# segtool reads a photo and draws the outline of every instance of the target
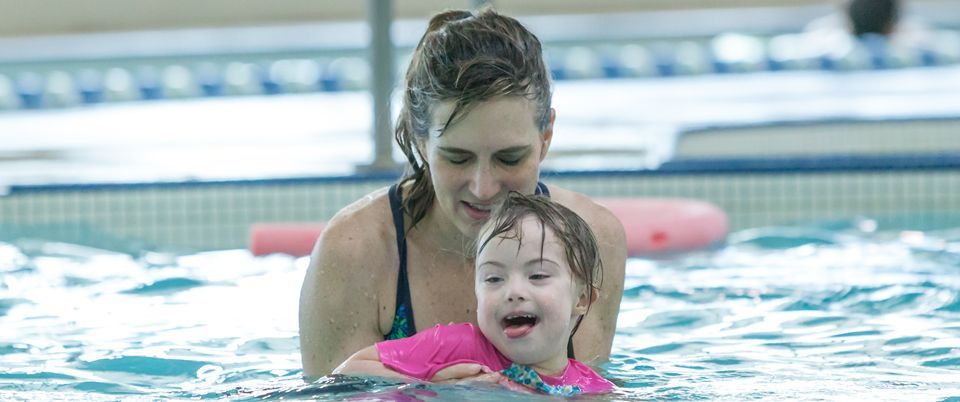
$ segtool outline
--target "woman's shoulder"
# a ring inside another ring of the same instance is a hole
[[[597,236],[613,240],[620,238],[625,239],[625,234],[624,229],[620,221],[612,212],[589,197],[580,193],[554,186],[549,186],[551,197],[561,204],[575,212],[589,224]]]
[[[336,254],[348,256],[353,255],[362,255],[367,262],[378,257],[388,258],[397,252],[388,252],[395,247],[387,246],[395,243],[396,239],[388,197],[388,188],[381,188],[357,200],[341,209],[326,225],[318,241],[317,249],[322,252],[336,250]]]

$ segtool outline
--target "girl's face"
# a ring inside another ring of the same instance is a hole
[[[464,116],[440,134],[453,109],[453,102],[444,102],[434,106],[428,138],[418,144],[421,153],[429,164],[431,177],[436,196],[436,207],[463,234],[471,238],[476,237],[482,224],[489,219],[492,207],[499,203],[510,190],[528,194],[534,193],[538,181],[540,163],[546,155],[552,137],[553,111],[547,128],[542,134],[534,122],[535,107],[533,102],[521,97],[513,96],[497,98],[477,104]]]
[[[522,240],[500,237],[492,239],[478,255],[476,263],[475,288],[478,303],[477,318],[481,331],[494,346],[511,361],[539,368],[547,373],[555,373],[566,366],[568,339],[578,316],[586,313],[588,298],[583,286],[578,286],[566,259],[563,246],[549,228],[541,229],[541,223],[535,218],[529,215],[520,222],[517,230],[522,232]],[[541,236],[545,231],[545,237],[541,247]],[[512,237],[509,230],[506,237]]]

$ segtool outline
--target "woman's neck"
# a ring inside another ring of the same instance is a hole
[[[416,230],[422,236],[430,240],[429,243],[434,244],[438,251],[457,254],[462,256],[466,259],[472,259],[472,251],[470,247],[472,240],[463,234],[440,210],[435,201],[421,221],[417,225]]]
[[[445,216],[438,206],[438,202],[435,198],[423,216],[411,230],[410,227],[412,220],[409,214],[406,214],[405,221],[406,228],[419,237],[426,240],[427,244],[438,250],[457,254],[465,257],[473,253],[466,249],[470,242],[449,219]],[[403,183],[400,192],[402,198],[407,197],[412,187],[413,181]]]

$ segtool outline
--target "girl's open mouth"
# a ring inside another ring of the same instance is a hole
[[[509,315],[502,320],[501,324],[504,329],[504,334],[509,338],[516,338],[524,336],[531,332],[534,327],[538,324],[539,319],[536,315],[530,314],[517,314],[515,315]]]

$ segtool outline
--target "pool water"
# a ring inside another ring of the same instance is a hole
[[[857,399],[862,400],[960,400],[960,224],[920,231],[900,230],[874,220],[854,218],[848,222],[747,230],[732,234],[727,245],[713,250],[658,259],[628,260],[625,291],[611,360],[599,369],[621,387],[616,393],[595,398],[607,400],[749,400]],[[401,384],[374,378],[329,377],[312,384],[301,383],[297,330],[297,299],[307,260],[278,256],[255,258],[243,249],[180,256],[140,251],[117,252],[70,244],[19,239],[0,243],[0,400],[310,399],[453,400],[527,400],[529,396],[482,386],[432,386]]]

